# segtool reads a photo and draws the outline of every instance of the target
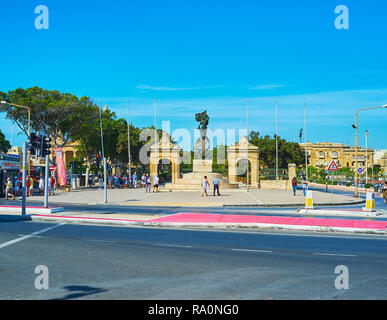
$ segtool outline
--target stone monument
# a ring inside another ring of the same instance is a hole
[[[222,176],[222,174],[212,172],[212,157],[210,154],[210,142],[206,134],[209,121],[209,117],[206,111],[195,114],[195,118],[199,123],[198,129],[200,130],[200,136],[195,143],[194,148],[193,172],[184,174],[182,178],[177,179],[172,183],[167,183],[164,188],[171,190],[201,190],[204,176],[206,175],[212,187],[212,182],[215,177],[219,178],[220,189],[229,189],[238,188],[238,184],[234,183],[229,183],[228,179]]]

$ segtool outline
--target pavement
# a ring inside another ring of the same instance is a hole
[[[360,218],[360,212],[357,212],[358,216],[352,216],[352,211],[347,211],[347,217],[333,217],[327,210],[325,218],[323,210],[319,210],[318,216],[300,214],[299,216],[262,215],[246,214],[233,214],[204,212],[179,212],[172,214],[154,214],[150,215],[138,214],[98,214],[87,212],[59,212],[48,214],[30,214],[23,216],[11,212],[5,215],[0,215],[0,221],[3,219],[18,218],[21,220],[29,220],[41,222],[73,223],[106,225],[117,225],[131,227],[154,227],[163,228],[167,227],[180,228],[222,228],[230,229],[245,228],[268,229],[303,231],[328,232],[361,233],[387,235],[387,220],[384,214],[373,217],[367,217],[366,213]]]
[[[213,196],[210,191],[208,197],[202,197],[201,191],[163,191],[156,193],[145,193],[145,189],[108,189],[107,194],[108,204],[118,204],[126,206],[165,206],[169,207],[173,206],[196,207],[261,207],[295,207],[304,206],[305,200],[302,190],[298,190],[295,197],[291,191],[283,190],[277,190],[249,189],[249,193],[245,190],[221,190],[221,196]],[[54,204],[56,203],[87,204],[91,205],[104,203],[104,190],[97,188],[81,188],[68,192],[58,191],[55,196],[49,197],[49,203]],[[325,206],[352,205],[364,203],[364,199],[355,198],[351,196],[339,194],[334,194],[321,191],[313,191],[313,201],[315,206]],[[28,201],[43,202],[43,196],[28,197]]]

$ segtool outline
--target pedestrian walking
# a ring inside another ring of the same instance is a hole
[[[208,196],[207,191],[207,186],[210,187],[210,185],[208,181],[207,176],[204,176],[204,178],[202,184],[202,190],[203,188],[202,195],[203,198],[204,194],[207,196]]]
[[[304,196],[306,196],[306,192],[308,187],[308,183],[305,177],[303,177],[302,180],[302,187]]]
[[[15,176],[14,178],[13,187],[14,185],[13,189],[14,193],[13,191],[15,197],[19,197],[20,195],[20,182],[17,176]]]
[[[5,199],[8,200],[8,197],[11,197],[12,199],[16,199],[15,198],[13,194],[13,184],[11,178],[8,177],[7,179],[6,190],[6,195]]]
[[[30,177],[31,176],[27,175],[26,182],[26,197],[29,197],[30,196],[30,192],[31,188],[30,190],[31,182]]]
[[[145,188],[146,180],[145,172],[144,174],[143,172],[141,179],[141,183],[143,188]]]
[[[50,181],[49,195],[52,196],[50,195],[55,195],[54,190],[55,192],[55,179],[52,175],[49,181]]]
[[[217,191],[217,195],[220,196],[219,189],[219,180],[216,176],[213,180],[213,196],[215,196],[215,192]]]
[[[150,178],[148,174],[146,174],[145,179],[146,193],[149,191],[150,194],[151,191],[151,182]]]
[[[156,174],[154,178],[153,186],[154,186],[153,192],[158,192],[159,182],[159,178],[157,174]]]
[[[387,205],[387,181],[385,181],[383,187],[382,193],[384,200],[384,201]]]
[[[296,195],[297,186],[298,182],[296,176],[295,178],[294,176],[291,182],[292,183],[292,187],[293,191],[295,197]]]
[[[40,175],[39,184],[39,195],[43,195],[44,190],[45,182],[42,175],[41,177]]]

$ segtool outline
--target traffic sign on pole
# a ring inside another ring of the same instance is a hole
[[[331,171],[339,171],[339,170],[338,166],[334,160],[332,160],[329,165],[328,170]]]
[[[362,168],[358,168],[358,170],[357,170],[359,174],[362,174],[363,173],[363,169]]]

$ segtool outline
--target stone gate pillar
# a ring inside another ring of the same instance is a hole
[[[248,142],[247,136],[243,136],[238,143],[233,146],[227,148],[228,166],[228,178],[230,183],[237,183],[237,164],[239,160],[247,159],[250,163],[251,167],[251,179],[250,183],[252,188],[259,188],[259,148]]]

